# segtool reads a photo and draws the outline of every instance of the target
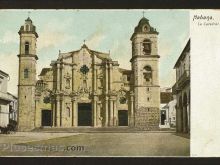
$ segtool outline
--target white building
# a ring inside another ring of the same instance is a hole
[[[9,75],[6,73],[0,70],[0,126],[2,127],[6,127],[9,123],[9,119],[17,120],[16,114],[17,112],[17,97],[7,92],[7,84],[9,80]]]

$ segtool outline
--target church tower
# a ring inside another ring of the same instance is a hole
[[[18,57],[19,59],[19,67],[18,88],[18,127],[19,131],[29,131],[35,127],[34,125],[35,117],[35,96],[36,74],[36,62],[38,58],[36,54],[36,44],[38,36],[36,32],[36,28],[33,24],[31,19],[28,17],[25,21],[24,25],[22,26],[21,27],[18,33],[20,36],[20,49]]]
[[[144,17],[139,21],[137,26],[135,27],[134,32],[131,38],[132,44],[132,57],[130,61],[132,65],[132,68],[134,76],[133,80],[134,88],[133,87],[134,93],[134,106],[135,111],[134,122],[134,126],[137,127],[150,130],[157,129],[159,128],[159,119],[160,97],[159,74],[159,60],[160,56],[158,54],[158,50],[157,37],[159,33],[149,24],[149,20]]]

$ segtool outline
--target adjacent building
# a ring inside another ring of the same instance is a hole
[[[176,107],[177,111],[176,112],[176,128],[177,132],[188,133],[190,133],[190,41],[189,39],[186,45],[176,63],[174,67],[175,70],[176,68],[176,82],[172,88],[173,94],[176,95],[177,102]]]
[[[164,88],[162,89],[161,90],[161,95],[160,114],[160,128],[166,128],[175,127],[176,123],[176,107],[175,109],[176,103],[176,99],[175,95],[173,96],[171,88]]]
[[[9,75],[1,70],[0,71],[0,125],[1,127],[5,127],[9,124],[9,120],[11,119],[16,121],[17,119],[17,97],[7,92],[7,88],[9,79],[10,78]]]
[[[18,97],[19,97],[18,104],[19,111],[18,122],[18,128],[22,131],[29,131],[35,128],[48,126],[51,127],[59,127],[66,128],[82,126],[99,127],[110,127],[127,126],[151,130],[159,128],[160,98],[159,73],[159,59],[157,37],[159,33],[150,25],[149,20],[143,17],[135,28],[131,38],[132,47],[131,64],[131,70],[121,68],[118,62],[112,59],[110,53],[105,53],[90,49],[86,44],[83,44],[80,49],[68,52],[59,52],[57,59],[51,62],[50,68],[43,68],[39,76],[39,80],[36,79],[36,67],[38,58],[36,48],[38,35],[31,19],[28,17],[25,21],[24,25],[19,29],[20,41],[19,66]]]

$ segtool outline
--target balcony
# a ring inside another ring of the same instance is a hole
[[[177,92],[183,89],[183,87],[184,87],[189,83],[190,79],[190,71],[189,70],[185,70],[183,74],[182,74],[174,85],[173,84],[172,90],[174,94],[179,93]]]
[[[1,100],[10,101],[8,102],[12,101],[12,97],[6,93],[4,93],[0,91],[0,98]]]

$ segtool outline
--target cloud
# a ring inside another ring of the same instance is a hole
[[[98,27],[97,25],[96,31],[91,34],[87,39],[86,43],[90,48],[95,49],[98,47],[99,47],[100,43],[104,40],[106,36],[104,31],[103,26],[99,25]]]
[[[131,51],[131,47],[130,42],[125,39],[121,39],[123,40],[116,40],[113,45],[111,49],[111,56],[113,59],[114,60],[118,60],[119,63],[121,68],[127,69],[131,69],[131,63],[128,61],[131,59],[132,55]]]
[[[171,54],[172,50],[172,44],[167,40],[162,39],[158,40],[158,52],[162,59],[163,60],[167,58]]]
[[[71,18],[72,19],[67,19],[63,20],[53,19],[48,22],[43,26],[39,29],[39,35],[37,48],[38,50],[39,51],[45,48],[59,47],[59,46],[68,42],[74,39],[74,37],[71,33],[71,35],[66,32],[66,29],[70,28],[73,29],[73,19]]]
[[[18,44],[19,43],[19,39],[18,36],[19,38],[18,34],[11,31],[6,31],[3,35],[1,39],[0,37],[0,43],[3,44],[9,44],[14,43]]]
[[[13,94],[16,95],[17,95],[18,76],[18,57],[15,55],[18,53],[14,52],[9,52],[11,53],[4,54],[0,54],[0,69],[5,72],[9,74],[10,78],[9,82],[8,83],[8,91]]]
[[[41,49],[47,48],[58,47],[58,46],[67,42],[72,39],[72,37],[65,33],[64,32],[54,31],[52,31],[46,30],[39,34],[40,36],[37,43],[38,43],[37,47],[38,51],[43,50]]]
[[[169,73],[164,76],[163,75],[160,79],[160,86],[163,87],[171,87],[175,84],[176,78],[176,74],[175,70],[171,70]]]

